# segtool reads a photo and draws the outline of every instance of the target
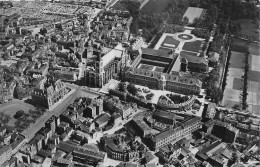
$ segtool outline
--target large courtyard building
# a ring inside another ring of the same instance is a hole
[[[163,131],[151,137],[151,149],[154,150],[158,150],[158,149],[167,145],[171,143],[172,144],[173,144],[195,131],[201,128],[202,126],[201,122],[199,117],[191,117],[193,118],[186,119],[182,121],[173,128],[168,130]]]
[[[45,84],[43,89],[39,88],[35,88],[32,92],[31,97],[32,95],[32,99],[35,104],[38,104],[45,107],[49,109],[49,108],[55,104],[67,94],[67,88],[64,83],[59,80],[58,80],[54,82],[50,80],[48,80]]]
[[[113,49],[104,47],[100,49],[93,49],[91,58],[89,56],[90,65],[86,71],[85,72],[85,81],[86,85],[89,85],[97,87],[101,87],[107,83],[108,83],[110,79],[116,78],[116,77],[120,72],[121,68],[126,61],[125,61],[127,56],[126,55],[125,48],[121,45],[123,44],[119,44],[114,48]]]
[[[130,67],[126,67],[123,73],[123,80],[135,83],[141,85],[146,86],[153,89],[166,90],[178,93],[185,94],[199,94],[201,89],[202,83],[199,79],[191,77],[184,75],[180,72],[173,71],[173,66],[178,62],[180,67],[181,63],[179,61],[179,56],[171,51],[169,52],[162,50],[156,50],[152,49],[142,48],[142,54],[136,57],[132,62]]]

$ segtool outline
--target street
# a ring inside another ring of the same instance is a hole
[[[74,102],[74,101],[78,96],[79,92],[81,91],[81,87],[77,86],[79,87],[73,86],[73,87],[70,85],[66,85],[69,87],[76,90],[68,97],[61,102],[61,104],[60,104],[51,111],[46,113],[45,114],[41,116],[40,120],[36,122],[36,123],[26,130],[21,133],[26,137],[27,141],[30,141],[34,136],[41,128],[45,126],[45,122],[49,119],[54,115],[58,116],[63,112],[64,112],[69,105]]]

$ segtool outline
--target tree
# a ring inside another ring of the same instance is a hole
[[[241,104],[235,104],[232,108],[237,110],[241,110],[242,107]]]
[[[121,2],[126,8],[129,12],[130,14],[133,18],[137,18],[139,15],[139,11],[140,13],[139,9],[141,4],[140,3],[140,2],[133,0],[135,1],[131,0],[123,0],[125,1],[121,1]]]
[[[17,118],[15,119],[20,118],[26,113],[23,111],[23,110],[19,110],[19,112],[18,110],[14,116],[14,118]]]
[[[127,84],[125,82],[121,82],[119,85],[119,91],[124,92],[128,91],[127,90]]]
[[[186,15],[183,19],[183,24],[186,25],[189,23],[189,20],[187,16]]]
[[[127,87],[127,91],[132,94],[135,95],[137,94],[138,90],[135,86],[136,85],[134,85],[130,83]]]

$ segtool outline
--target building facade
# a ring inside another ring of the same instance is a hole
[[[188,120],[183,123],[181,123],[182,125],[169,130],[164,131],[156,135],[151,138],[151,149],[154,150],[158,150],[158,149],[167,145],[171,143],[171,144],[176,143],[176,142],[202,127],[202,125],[199,117],[195,117]]]
[[[67,94],[67,88],[64,83],[59,80],[55,81],[57,82],[51,83],[47,83],[47,87],[46,85],[44,89],[35,88],[31,95],[32,97],[32,99],[35,104],[39,104],[47,108],[49,108],[55,104]]]
[[[140,85],[146,86],[153,89],[165,90],[178,93],[185,94],[199,94],[201,89],[202,83],[199,79],[182,76],[177,72],[172,72],[172,74],[168,74],[160,72],[150,71],[145,70],[131,67],[126,67],[124,71],[123,80],[126,81],[134,83]]]
[[[109,51],[108,53],[104,54],[100,52],[94,53],[92,54],[96,55],[96,56],[92,63],[92,67],[89,67],[85,72],[85,81],[86,85],[89,85],[97,87],[101,87],[107,83],[109,82],[109,80],[113,78],[120,73],[120,68],[121,70],[122,63],[124,63],[126,58],[126,54],[125,50],[121,44],[118,44],[115,48]]]

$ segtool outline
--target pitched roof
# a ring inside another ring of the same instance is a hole
[[[147,48],[141,48],[142,50],[142,54],[154,56],[163,57],[174,59],[178,56],[175,54],[168,54],[170,53],[164,50],[158,50]]]

